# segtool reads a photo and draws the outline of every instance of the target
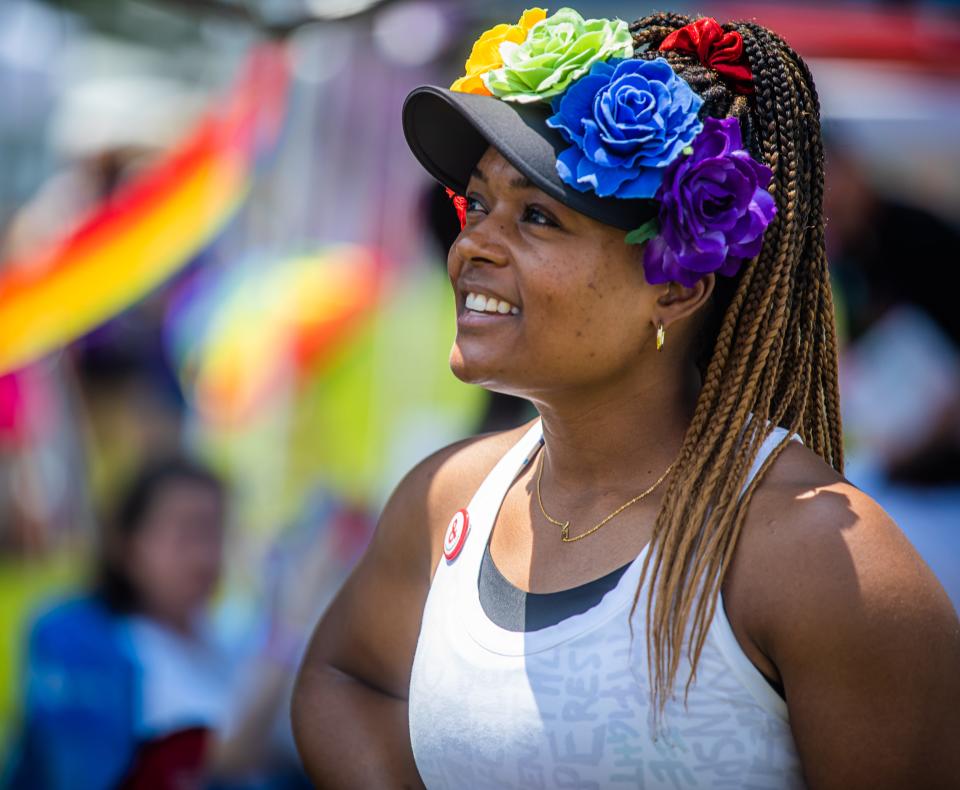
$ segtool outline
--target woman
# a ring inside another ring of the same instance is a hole
[[[779,37],[758,25],[658,14],[627,24],[535,9],[483,34],[454,89],[419,88],[406,101],[403,124],[412,150],[428,171],[465,199],[464,228],[449,252],[449,272],[457,299],[457,335],[449,361],[458,378],[533,401],[541,417],[519,429],[468,439],[426,458],[402,481],[385,508],[374,543],[317,629],[299,676],[293,710],[295,733],[308,771],[320,786],[537,787],[947,787],[960,776],[955,737],[960,730],[960,635],[955,614],[935,579],[882,509],[843,478],[835,331],[823,237],[823,173],[817,97],[807,66]]]
[[[177,788],[217,786],[266,787],[265,776],[278,777],[275,767],[267,770],[271,729],[287,695],[293,657],[278,654],[279,644],[268,644],[256,671],[257,683],[238,692],[235,661],[215,643],[204,617],[220,579],[223,557],[226,493],[220,480],[205,468],[184,459],[166,459],[149,464],[140,470],[119,502],[103,542],[93,593],[57,605],[37,620],[30,634],[27,662],[29,670],[21,740],[6,782],[12,787],[36,790],[121,788]]]

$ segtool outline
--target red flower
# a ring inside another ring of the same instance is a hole
[[[743,53],[743,42],[741,34],[735,31],[725,32],[714,18],[703,18],[672,33],[664,39],[659,48],[660,52],[673,49],[697,55],[701,63],[713,69],[729,81],[736,92],[742,94],[752,94],[754,90],[752,75]]]
[[[456,194],[451,188],[446,188],[447,195],[452,201],[458,217],[462,230],[466,223],[467,204],[465,196]]]

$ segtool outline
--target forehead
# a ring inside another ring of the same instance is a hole
[[[623,231],[604,224],[574,209],[553,197],[532,183],[529,178],[522,173],[497,149],[490,145],[473,170],[468,187],[484,186],[502,195],[507,195],[511,193],[522,194],[524,200],[531,200],[541,204],[550,209],[563,221],[568,230],[600,232],[604,234],[612,234],[617,240],[622,241]]]
[[[218,515],[224,504],[223,492],[216,487],[204,481],[182,478],[167,481],[155,494],[150,505],[150,515],[177,516],[202,512],[208,515]]]
[[[491,145],[487,149],[474,168],[470,178],[489,183],[503,184],[515,189],[526,189],[535,190],[546,196],[544,192],[534,185],[531,181],[503,156],[500,151]]]

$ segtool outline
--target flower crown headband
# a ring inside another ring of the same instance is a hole
[[[578,191],[622,199],[652,198],[659,202],[658,216],[626,235],[627,243],[646,243],[643,262],[646,279],[651,283],[677,282],[690,287],[710,271],[733,277],[744,262],[760,254],[764,231],[777,212],[774,200],[767,190],[773,175],[769,167],[754,160],[743,146],[738,119],[699,118],[703,101],[661,56],[652,60],[634,59],[633,39],[624,20],[585,19],[573,9],[563,8],[548,17],[544,8],[526,10],[516,25],[500,24],[483,33],[474,45],[463,76],[450,87],[455,91],[491,96],[507,102],[549,104],[553,114],[545,122],[571,144],[557,157],[556,168],[562,181]],[[658,49],[693,53],[741,95],[753,93],[752,73],[744,57],[742,35],[724,31],[714,18],[703,18],[668,35]],[[448,190],[463,226],[466,212],[465,199]]]

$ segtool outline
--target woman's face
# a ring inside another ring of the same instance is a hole
[[[222,493],[210,485],[199,481],[184,479],[167,482],[158,490],[145,516],[145,521],[128,541],[128,573],[132,584],[137,588],[147,612],[154,616],[179,624],[189,621],[210,599],[219,580],[222,564],[224,525],[224,506]]]
[[[612,383],[643,369],[637,362],[653,348],[655,301],[667,288],[645,283],[638,246],[626,245],[624,231],[602,224],[563,205],[532,185],[492,146],[479,162],[467,189],[467,223],[448,254],[448,271],[456,293],[457,335],[449,363],[459,379],[502,392],[531,396],[549,389],[586,387],[606,381]],[[510,312],[480,312],[467,306],[467,296],[473,292],[511,304]]]

